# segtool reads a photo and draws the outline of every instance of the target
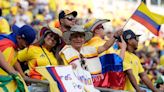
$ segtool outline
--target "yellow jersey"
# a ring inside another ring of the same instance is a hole
[[[35,71],[35,67],[43,66],[54,65],[54,66],[58,65],[57,59],[55,57],[53,53],[54,52],[49,52],[46,48],[42,47],[42,49],[40,46],[30,45],[29,47],[22,50],[18,52],[17,57],[17,59],[21,62],[27,61],[29,69],[29,75],[31,78],[42,79],[44,78],[39,74],[39,73]]]
[[[105,44],[106,40],[103,39],[98,36],[94,36],[92,39],[87,42],[86,42],[84,46],[92,46],[96,48],[97,50],[99,46],[103,46]],[[110,48],[99,55],[100,56],[104,55],[105,54],[114,53],[115,52],[113,48],[112,47]]]
[[[125,71],[131,69],[132,69],[133,74],[137,82],[138,85],[139,83],[139,79],[140,81],[139,74],[140,73],[144,72],[144,70],[142,66],[139,58],[134,54],[127,51],[126,50],[124,59],[123,64],[123,70]],[[124,90],[130,91],[131,92],[135,92],[135,90],[132,85],[129,79],[127,78],[129,77],[126,77],[126,81]]]
[[[9,24],[5,18],[1,17],[0,18],[0,34],[9,34],[10,32],[10,28]]]

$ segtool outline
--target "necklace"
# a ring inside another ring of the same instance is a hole
[[[46,56],[48,60],[50,65],[52,65],[50,60],[48,56],[44,50],[41,45],[40,46],[42,50]]]

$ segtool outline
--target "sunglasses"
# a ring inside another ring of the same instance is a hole
[[[59,39],[59,36],[58,35],[53,33],[49,33],[49,35],[48,33],[49,37],[53,38],[55,40]]]
[[[70,21],[75,20],[75,18],[70,16],[71,17],[67,17],[63,18],[66,19]]]
[[[84,58],[82,54],[80,54],[81,62],[81,67],[86,70],[87,70],[86,61],[85,62]]]

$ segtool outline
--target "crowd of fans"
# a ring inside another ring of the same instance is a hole
[[[86,4],[79,4],[81,0],[77,0],[77,3],[70,3],[74,0],[63,1],[63,3],[58,2],[55,0],[0,0],[0,34],[12,34],[17,33],[18,36],[22,37],[22,33],[26,36],[30,35],[30,39],[25,37],[25,42],[18,40],[18,37],[14,39],[17,40],[16,44],[21,43],[25,43],[16,47],[18,48],[13,48],[18,51],[16,58],[18,59],[13,62],[20,62],[29,61],[26,63],[16,63],[14,66],[15,69],[5,68],[7,72],[12,73],[16,73],[17,70],[25,78],[26,74],[32,78],[39,79],[45,79],[33,69],[35,67],[40,66],[53,65],[57,66],[58,65],[65,65],[72,64],[73,68],[77,68],[78,64],[69,63],[72,62],[65,59],[67,54],[60,54],[64,52],[63,47],[67,44],[71,43],[66,41],[71,40],[77,37],[77,34],[70,35],[73,37],[62,38],[62,33],[72,30],[76,30],[70,28],[77,24],[84,25],[85,28],[88,28],[88,23],[91,27],[95,23],[100,20],[93,19],[92,9],[93,5],[92,5],[90,0],[85,3],[90,3],[90,5]],[[164,90],[164,37],[161,36],[157,37],[150,38],[141,43],[139,42],[138,48],[135,53],[139,58],[144,69],[144,70],[150,79],[153,84],[160,90]],[[113,15],[111,24],[112,28],[110,31],[103,31],[106,33],[101,33],[99,30],[95,31],[97,29],[104,29],[102,23],[95,28],[95,30],[91,30],[89,27],[89,31],[93,31],[95,37],[99,36],[102,39],[106,39],[101,43],[101,46],[106,42],[108,42],[109,47],[100,51],[98,48],[98,44],[95,46],[92,44],[96,49],[98,53],[108,49],[111,46],[111,48],[108,52],[116,53],[119,49],[119,42],[118,42],[109,37],[118,36],[122,35],[118,32],[118,28],[122,26],[126,20],[125,16],[117,18],[115,19]],[[30,29],[33,31],[36,31],[31,34],[18,32],[20,30],[24,30],[24,32]],[[58,11],[63,9],[76,10],[72,12],[68,11]],[[39,56],[46,53],[46,57],[40,59]],[[81,5],[81,8],[74,7],[73,8],[74,4]],[[24,67],[28,65],[29,71],[24,72],[27,69]],[[31,49],[35,49],[34,52],[27,52]],[[85,37],[84,34],[80,34],[80,37]],[[120,54],[120,57],[124,57],[124,54]],[[87,67],[89,72],[93,70]],[[36,38],[32,39],[37,32]],[[23,49],[29,45],[30,45],[27,49]],[[113,13],[110,13],[109,16],[112,16]],[[144,83],[140,81],[141,86]],[[59,7],[60,3],[63,8]],[[82,11],[86,11],[81,13],[78,12],[84,10]],[[80,56],[82,51],[79,50]],[[2,53],[4,49],[0,49]],[[35,61],[39,61],[36,65]],[[92,24],[89,23],[90,21],[94,23]],[[81,16],[79,19],[77,15]],[[111,42],[106,41],[110,39]],[[78,45],[76,45],[78,52]],[[125,44],[122,46],[126,48]],[[79,43],[76,40],[75,43]],[[42,62],[44,59],[44,65]],[[83,57],[81,55],[81,60]],[[113,46],[110,44],[114,44]],[[66,51],[66,46],[65,49]],[[23,71],[22,70],[23,67]]]

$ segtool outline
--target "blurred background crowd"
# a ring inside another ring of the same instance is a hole
[[[1,34],[5,33],[8,34],[12,31],[11,27],[14,23],[15,24],[19,27],[23,26],[25,24],[29,24],[38,31],[39,30],[44,26],[47,25],[55,27],[59,27],[58,16],[59,12],[64,9],[75,10],[78,12],[78,19],[77,23],[82,24],[86,23],[89,19],[93,18],[106,19],[110,19],[111,23],[105,24],[105,33],[109,33],[113,31],[119,27],[122,27],[127,23],[124,29],[133,29],[137,34],[141,34],[140,40],[139,47],[136,53],[140,58],[144,67],[153,83],[157,82],[158,77],[158,73],[164,75],[164,29],[162,26],[160,33],[161,34],[157,37],[155,36],[144,27],[140,24],[130,19],[129,19],[132,14],[135,10],[139,4],[139,0],[0,0],[0,7],[2,10],[2,16],[0,16],[0,32]],[[146,2],[149,8],[153,11],[161,14],[164,15],[164,0],[145,0],[148,2]],[[158,9],[158,11],[154,10]],[[127,22],[128,19],[128,24]]]

